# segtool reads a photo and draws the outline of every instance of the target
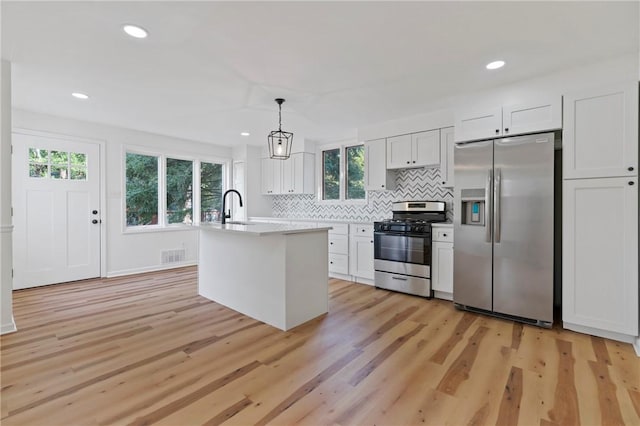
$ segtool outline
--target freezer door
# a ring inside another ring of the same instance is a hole
[[[553,322],[553,252],[554,198],[554,133],[548,133],[496,140],[494,147],[494,212],[493,311],[546,322]]]
[[[456,144],[454,152],[454,162],[456,182],[454,198],[454,281],[453,298],[455,303],[470,307],[488,310],[492,310],[492,257],[491,202],[492,185],[493,141]]]

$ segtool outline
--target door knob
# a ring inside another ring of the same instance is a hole
[[[92,224],[97,224],[98,222],[98,220],[94,219],[92,220]]]
[[[505,128],[505,130],[504,128],[505,132],[509,132],[509,128]]]
[[[95,215],[99,213],[98,212],[97,210],[93,210],[92,213],[93,214]]]
[[[635,184],[634,181],[630,181],[627,183],[631,186],[633,186]]]
[[[628,171],[633,171],[634,169],[633,165],[632,167],[631,165],[629,168],[628,166]]]
[[[495,132],[497,134],[499,134],[499,129],[496,129]]]

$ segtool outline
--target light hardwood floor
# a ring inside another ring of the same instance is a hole
[[[224,424],[445,425],[489,424],[510,425],[640,425],[640,362],[630,345],[556,329],[546,330],[456,310],[449,302],[422,299],[339,280],[330,281],[330,313],[285,333],[197,296],[196,268],[185,268],[122,278],[86,281],[14,292],[15,314],[19,332],[1,337],[1,425],[59,425],[156,424],[169,425]]]

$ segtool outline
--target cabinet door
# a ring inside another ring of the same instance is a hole
[[[282,191],[282,160],[275,160],[266,158],[261,161],[262,175],[262,194],[269,195],[280,194]]]
[[[350,245],[349,264],[350,274],[354,276],[374,280],[374,261],[373,236],[352,236],[350,239]]]
[[[435,242],[432,245],[432,286],[433,290],[448,293],[453,293],[453,243]]]
[[[533,99],[525,103],[503,107],[503,116],[502,123],[504,136],[538,132],[562,128],[562,106],[561,96],[551,97]]]
[[[386,139],[387,159],[386,157],[387,164],[387,168],[391,169],[411,167],[411,152],[412,144],[411,135],[401,135],[388,138]]]
[[[365,190],[390,190],[395,189],[395,180],[392,172],[387,170],[386,157],[386,139],[378,139],[365,142],[365,168],[364,172]]]
[[[291,155],[289,159],[285,160],[273,160],[282,162],[282,194],[298,194],[303,193],[304,187],[304,153],[296,153]]]
[[[443,187],[454,187],[454,149],[455,145],[454,140],[454,130],[453,126],[448,128],[444,128],[440,130],[440,151],[441,157],[440,161],[441,181]]]
[[[565,180],[563,188],[563,319],[565,323],[636,336],[638,332],[638,177],[626,178],[616,178]]]
[[[638,87],[637,82],[622,84],[609,87],[578,92],[565,95],[564,100],[563,156],[563,174],[565,179],[622,176],[637,176],[638,163]]]
[[[486,139],[502,135],[502,107],[494,107],[496,108],[481,110],[456,112],[454,120],[454,138],[456,142],[463,141],[477,140]]]
[[[417,133],[411,135],[412,141],[412,153],[411,166],[439,166],[440,162],[440,129]]]

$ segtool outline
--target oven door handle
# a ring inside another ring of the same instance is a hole
[[[395,276],[390,277],[395,280],[405,281],[409,280],[407,278],[403,278]]]

